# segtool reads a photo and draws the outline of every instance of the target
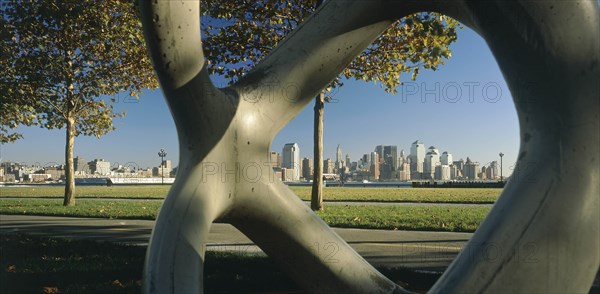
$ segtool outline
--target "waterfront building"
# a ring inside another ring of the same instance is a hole
[[[273,168],[280,168],[282,165],[282,160],[281,156],[278,152],[272,151],[271,150],[269,157],[270,162],[269,163],[272,167]]]
[[[312,159],[307,158],[303,158],[302,161],[302,177],[307,181],[312,179],[313,177],[313,163]]]
[[[288,169],[294,169],[292,181],[299,181],[301,172],[300,152],[299,147],[297,143],[288,143],[284,145],[282,155],[283,153],[282,160],[282,167]]]
[[[477,162],[473,162],[468,156],[466,162],[464,165],[464,172],[463,174],[466,179],[471,180],[476,180],[478,179],[478,175],[480,172],[479,163]]]
[[[380,163],[379,154],[375,152],[371,152],[371,156],[370,160],[371,164],[370,169],[370,176],[372,180],[379,180],[380,176],[379,161]]]
[[[333,161],[331,159],[327,158],[327,159],[323,161],[323,174],[334,174],[334,171],[335,165]]]
[[[89,163],[90,171],[90,173],[101,175],[109,175],[111,170],[110,166],[110,162],[106,161],[103,159],[94,159],[93,161]]]
[[[424,143],[419,140],[412,143],[409,157],[411,162],[411,168],[410,170],[412,179],[421,179],[423,171],[423,165],[426,153],[425,151],[425,147]]]
[[[453,159],[452,154],[446,151],[444,151],[440,157],[440,161],[442,165],[452,165],[453,163]]]

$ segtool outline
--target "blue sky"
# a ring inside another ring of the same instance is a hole
[[[498,153],[504,152],[504,175],[509,174],[516,160],[519,141],[518,122],[510,94],[494,58],[482,38],[466,27],[458,32],[458,40],[452,47],[452,58],[436,71],[422,71],[415,82],[410,81],[410,75],[403,76],[404,86],[398,89],[397,95],[386,93],[379,85],[362,81],[346,81],[334,96],[334,102],[325,105],[324,157],[334,159],[337,145],[341,144],[344,155],[348,153],[354,162],[363,154],[372,152],[376,145],[396,145],[408,153],[412,142],[419,139],[429,146],[436,146],[439,150],[451,152],[455,159],[470,157],[483,165],[495,160],[499,160]],[[123,94],[114,106],[118,110],[126,110],[127,117],[115,120],[116,130],[98,139],[94,137],[76,137],[75,153],[89,160],[103,158],[115,164],[134,163],[142,168],[156,166],[161,162],[157,154],[160,148],[166,148],[168,158],[177,164],[178,158],[177,136],[174,124],[160,90],[145,92],[138,101]],[[35,127],[19,128],[25,138],[17,142],[1,145],[1,160],[43,164],[64,162],[65,130],[48,130]],[[312,157],[313,115],[311,103],[301,114],[282,130],[272,143],[271,149],[280,152],[285,143],[298,142],[302,157]]]

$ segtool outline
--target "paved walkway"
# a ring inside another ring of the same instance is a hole
[[[423,270],[443,271],[454,258],[471,236],[471,233],[428,232],[352,229],[334,228],[335,232],[348,242],[356,251],[372,264],[393,267],[401,266]],[[22,232],[36,235],[126,243],[146,246],[155,221],[137,220],[118,220],[83,218],[32,216],[10,215],[0,215],[0,233],[15,232]],[[263,254],[261,250],[256,246],[244,235],[235,228],[228,224],[213,224],[210,232],[207,246],[207,250],[223,250],[242,251],[252,254]]]

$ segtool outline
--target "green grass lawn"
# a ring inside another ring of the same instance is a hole
[[[171,186],[169,185],[139,185],[135,186],[114,186],[110,187],[102,186],[76,186],[76,198],[114,198],[161,199],[165,198]],[[38,187],[0,187],[0,198],[5,197],[40,198],[62,198],[64,195],[64,186],[40,186]]]
[[[347,205],[327,205],[325,211],[319,213],[320,217],[331,226],[338,227],[384,229],[423,230],[465,232],[473,232],[489,211],[490,207],[473,207],[399,206]],[[157,215],[162,202],[150,200],[90,200],[80,199],[74,207],[64,207],[61,199],[0,199],[0,214],[22,214],[60,216],[132,219],[155,219]]]
[[[389,229],[429,231],[472,232],[478,227],[491,208],[489,207],[465,207],[411,206],[380,206],[358,205],[340,206],[328,205],[324,212],[318,213],[325,222],[334,227],[362,228],[375,229]]]
[[[0,293],[141,293],[142,271],[146,247],[121,245],[86,241],[71,241],[62,239],[0,233]],[[206,293],[282,293],[302,290],[268,257],[256,255],[208,251],[205,256],[204,283]],[[392,280],[410,290],[423,293],[439,278],[439,274],[423,273],[401,268],[378,268],[382,273]]]
[[[85,186],[77,187],[77,205],[73,207],[62,207],[63,187],[0,187],[0,214],[20,214],[131,219],[155,219],[163,201],[149,200],[144,199],[163,199],[169,190],[170,185],[141,185],[139,186]],[[381,229],[424,230],[473,232],[489,211],[490,207],[483,207],[379,206],[357,205],[346,206],[336,205],[326,205],[325,211],[318,213],[330,226]],[[324,199],[331,201],[360,201],[442,203],[493,203],[500,193],[501,189],[456,188],[358,188],[330,187],[324,189]],[[303,200],[310,200],[310,187],[291,186],[291,189]],[[49,198],[47,199],[29,199],[27,198]],[[22,199],[5,199],[9,197]],[[131,199],[126,201],[117,199]],[[94,200],[90,198],[103,198]]]
[[[62,206],[62,199],[0,199],[0,214],[42,215],[55,216],[87,217],[108,218],[133,219],[155,219],[162,204],[162,201],[148,200],[102,200],[78,199],[75,206],[68,207]]]
[[[407,202],[430,203],[495,203],[502,190],[495,188],[371,188],[325,187],[323,190],[323,197],[325,201],[368,201],[391,202]],[[290,189],[296,193],[302,200],[310,200],[311,191],[311,187],[301,186],[290,186]]]
[[[366,201],[434,203],[494,203],[502,190],[495,188],[388,188],[368,188],[326,187],[324,191],[324,201]],[[167,195],[170,185],[140,185],[138,186],[114,186],[110,187],[100,186],[81,186],[76,188],[77,198],[113,198],[162,199]],[[63,196],[64,187],[0,187],[0,197],[47,198],[59,198]],[[291,186],[290,189],[296,193],[302,200],[310,200],[311,187],[303,186]]]

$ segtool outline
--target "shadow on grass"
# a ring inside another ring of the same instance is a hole
[[[37,237],[20,234],[1,234],[0,239],[0,293],[140,293],[141,287],[142,271],[146,247],[87,241],[77,241],[54,238]],[[210,252],[206,253],[205,276],[205,293],[304,293],[275,263],[265,256],[225,252]],[[438,274],[421,273],[405,269],[390,269],[380,268],[383,274],[405,287],[418,292],[424,292],[438,279]]]

